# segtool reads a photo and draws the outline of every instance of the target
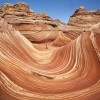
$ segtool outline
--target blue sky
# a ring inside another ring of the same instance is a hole
[[[100,9],[100,0],[0,0],[0,6],[5,3],[12,3],[23,2],[27,3],[32,10],[37,13],[41,12],[45,12],[46,13],[51,17],[54,19],[60,19],[61,21],[66,23],[68,21],[69,17],[70,16],[74,13],[75,9],[81,6],[83,6],[87,8],[87,10],[89,10]]]

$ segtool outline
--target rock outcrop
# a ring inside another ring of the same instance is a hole
[[[70,18],[68,24],[68,25],[73,26],[77,28],[82,28],[80,29],[84,28],[82,29],[87,30],[91,27],[99,22],[100,22],[100,10],[87,11],[85,7],[82,7],[78,8]]]
[[[8,4],[3,4],[5,5],[1,6],[0,12],[0,16],[1,18],[5,18],[8,22],[10,24],[12,24],[15,29],[19,31],[24,35],[32,42],[33,42],[33,38],[32,38],[34,33],[36,33],[40,32],[41,34],[43,33],[47,34],[51,33],[54,34],[56,30],[57,31],[58,29],[58,33],[62,31],[59,31],[59,27],[62,26],[64,26],[64,24],[59,21],[60,22],[58,22],[54,20],[45,13],[43,12],[38,14],[34,12],[29,8],[27,4],[23,3],[12,4],[6,3]]]
[[[89,32],[91,27],[100,22],[100,10],[97,10],[87,11],[86,8],[81,6],[82,7],[80,7],[77,9],[76,10],[72,16],[70,16],[70,18],[67,24],[65,29],[68,30],[64,32],[67,36],[68,37],[73,40],[75,39],[81,34],[85,32]]]

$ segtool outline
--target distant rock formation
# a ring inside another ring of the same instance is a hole
[[[82,6],[77,9],[76,10],[73,15],[71,15],[69,20],[67,24],[66,23],[66,28],[64,29],[68,30],[64,32],[69,38],[74,40],[75,39],[81,34],[85,32],[89,32],[91,27],[100,22],[100,10],[97,10],[87,11],[85,7]]]
[[[10,24],[12,24],[15,29],[19,31],[28,38],[31,42],[35,41],[32,37],[33,37],[33,33],[38,33],[39,31],[42,35],[43,32],[46,34],[52,33],[53,34],[56,32],[54,31],[61,30],[59,27],[61,26],[65,26],[64,25],[62,22],[54,20],[45,13],[44,12],[38,13],[38,14],[34,12],[29,8],[27,4],[20,2],[16,4],[8,4],[10,3],[5,4],[2,6],[1,7],[0,12],[0,16],[1,18],[5,18],[8,22]],[[59,33],[60,32],[62,31],[58,31],[58,35]],[[37,42],[40,42],[38,41],[40,40],[36,41]],[[46,42],[46,40],[43,41]],[[41,39],[40,41],[42,41]]]
[[[13,4],[7,3],[2,6],[1,5],[0,12],[0,16],[1,18],[5,18],[8,22],[10,24],[12,24],[15,29],[19,31],[32,42],[36,42],[37,43],[42,42],[46,42],[49,37],[49,33],[55,34],[55,33],[59,34],[61,33],[65,33],[67,36],[69,40],[74,40],[76,38],[85,31],[89,31],[89,28],[93,26],[95,24],[99,22],[100,22],[100,10],[91,11],[87,11],[86,8],[81,6],[80,8],[76,9],[76,10],[72,16],[70,18],[68,24],[66,24],[62,22],[58,19],[52,19],[50,16],[43,12],[39,13],[36,13],[30,9],[28,5],[22,2],[18,2],[20,3]],[[47,39],[43,40],[35,39],[34,41],[33,35],[34,33],[38,34],[38,32],[42,34],[43,33],[48,34]],[[53,40],[49,39],[50,41],[54,40],[56,38],[51,39]]]
[[[52,22],[54,20],[45,13],[41,13],[37,14],[32,11],[28,6],[27,4],[23,3],[12,4],[6,3],[8,4],[3,4],[5,5],[1,6],[0,13],[0,17],[5,18],[6,18],[7,21],[11,24],[16,24],[25,23],[23,24],[28,23],[32,23],[32,24],[39,21],[39,22],[44,23],[50,24],[50,22],[53,26],[53,24],[57,24]]]
[[[100,10],[87,11],[85,7],[79,7],[70,18],[68,24],[69,26],[73,26],[77,28],[82,28],[80,29],[84,28],[82,29],[88,29],[99,22],[100,22]]]

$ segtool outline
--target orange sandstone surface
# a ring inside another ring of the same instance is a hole
[[[23,15],[14,17],[19,18],[20,21],[11,18],[12,14],[8,16],[7,14],[9,10],[13,11],[12,9],[16,10],[20,5],[21,7],[20,11],[27,10],[24,12],[30,13],[31,18],[33,15],[32,11],[27,6],[18,4],[15,5],[10,5],[10,10],[8,6],[4,6],[0,14],[2,15],[0,21],[0,100],[100,100],[100,24],[99,22],[87,29],[89,30],[84,32],[75,28],[74,27],[74,31],[71,31],[71,25],[68,26],[62,23],[52,19],[48,17],[49,21],[46,20],[47,17],[36,23],[38,19],[37,18],[34,24],[32,19],[27,20],[31,20],[27,23],[22,21]],[[8,10],[5,15],[2,13],[5,9]],[[30,16],[27,17],[23,16],[27,19]],[[44,16],[42,13],[41,16]],[[40,17],[39,18],[44,18]],[[17,22],[14,21],[19,21]],[[70,27],[70,31],[69,28]]]

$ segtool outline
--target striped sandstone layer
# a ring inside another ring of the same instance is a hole
[[[0,22],[0,100],[99,100],[100,98],[100,23],[91,28],[89,32],[85,32],[82,34],[77,38],[73,40],[69,43],[67,42],[68,40],[66,34],[62,33],[57,34],[57,36],[52,36],[55,34],[49,34],[49,39],[47,38],[47,34],[43,34],[35,35],[35,40],[39,38],[39,40],[43,40],[47,39],[47,41],[55,37],[55,40],[50,42],[50,41],[45,44],[44,43],[38,44],[35,43],[31,44],[31,42],[18,31],[13,28],[12,25],[8,24],[5,19],[1,19]]]

